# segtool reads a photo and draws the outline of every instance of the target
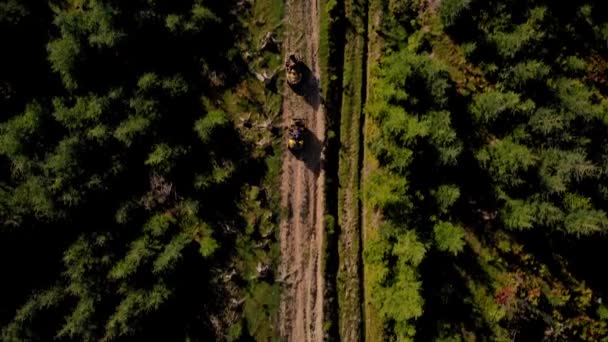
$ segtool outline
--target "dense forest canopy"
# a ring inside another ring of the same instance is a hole
[[[96,340],[278,340],[277,315],[281,278],[277,276],[277,227],[288,208],[279,208],[280,135],[274,121],[281,115],[282,97],[274,78],[256,72],[281,69],[280,38],[273,49],[259,48],[261,37],[274,37],[281,28],[284,1],[54,0],[6,0],[0,4],[0,180],[0,260],[4,283],[0,298],[0,337],[3,341]],[[322,1],[321,64],[326,108],[363,108],[362,148],[344,149],[339,130],[329,132],[330,156],[345,159],[346,150],[362,154],[360,190],[358,169],[350,186],[362,193],[351,196],[358,215],[371,208],[371,224],[372,232],[362,244],[363,280],[365,325],[376,315],[380,324],[378,341],[608,341],[607,282],[601,271],[608,241],[608,4],[599,0],[560,2],[545,0],[404,0]],[[335,240],[342,228],[334,213],[345,204],[328,203],[325,220],[328,237]],[[330,239],[321,255],[325,277],[341,265]],[[344,278],[333,276],[322,311],[333,311],[349,296],[340,293],[337,303],[330,296]],[[336,339],[331,313],[323,321],[324,339]],[[341,175],[329,172],[328,188],[343,192]],[[340,112],[327,114],[330,127],[340,121]],[[357,38],[348,45],[328,33]],[[342,18],[344,11],[362,16],[352,22]],[[347,26],[364,22],[368,28]],[[383,48],[375,57],[372,46]]]
[[[140,339],[222,339],[229,335],[235,339],[248,334],[240,325],[226,326],[235,322],[231,305],[253,279],[232,277],[218,284],[237,256],[259,261],[243,248],[235,251],[235,244],[251,245],[247,238],[258,233],[258,222],[272,226],[275,219],[266,210],[265,190],[258,187],[267,166],[262,158],[253,156],[255,146],[244,140],[219,104],[224,91],[242,81],[244,63],[235,42],[242,40],[243,22],[233,1],[115,1],[85,0],[40,2],[10,0],[0,4],[0,33],[3,44],[0,87],[0,247],[4,284],[0,300],[0,324],[3,341],[95,340]],[[267,325],[264,309],[244,301],[254,311],[260,324]],[[240,203],[245,198],[259,209],[259,215]],[[256,215],[246,220],[243,212]],[[268,293],[275,290],[265,284]]]
[[[600,340],[608,335],[608,309],[603,303],[606,284],[597,267],[605,257],[608,198],[608,95],[605,81],[608,44],[606,5],[600,1],[579,1],[575,2],[442,0],[438,6],[416,1],[388,1],[385,5],[400,15],[387,15],[381,33],[390,51],[376,70],[366,112],[372,123],[366,132],[367,148],[381,166],[370,175],[364,189],[370,202],[383,213],[385,222],[376,238],[367,244],[364,259],[371,269],[372,301],[383,319],[385,334],[401,340],[535,340]]]

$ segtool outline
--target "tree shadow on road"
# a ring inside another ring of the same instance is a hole
[[[301,159],[304,161],[308,169],[312,171],[317,176],[319,175],[321,158],[322,144],[321,140],[312,131],[307,128],[305,138],[305,145],[306,147]]]

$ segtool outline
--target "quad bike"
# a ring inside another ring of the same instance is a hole
[[[303,119],[299,118],[295,118],[289,128],[288,138],[287,145],[288,149],[294,153],[301,151],[304,147],[304,143],[305,127]]]
[[[298,59],[294,54],[290,54],[285,63],[286,75],[287,82],[290,86],[294,87],[299,85],[302,80],[302,72],[303,62]]]

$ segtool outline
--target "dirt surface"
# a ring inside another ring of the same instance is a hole
[[[281,336],[287,341],[305,342],[310,341],[323,341],[323,292],[324,282],[322,270],[322,261],[324,230],[323,224],[324,206],[324,175],[322,165],[326,126],[325,111],[323,107],[319,88],[320,70],[318,58],[319,46],[319,0],[288,0],[286,5],[285,30],[283,49],[286,56],[290,53],[296,53],[306,65],[308,69],[304,74],[301,87],[295,91],[286,85],[284,90],[283,117],[284,123],[287,127],[294,117],[304,118],[307,129],[304,150],[297,156],[286,149],[283,158],[281,182],[282,206],[288,212],[280,227],[281,263],[280,271],[284,286],[279,315]]]

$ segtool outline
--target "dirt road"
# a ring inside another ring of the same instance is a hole
[[[308,130],[305,142],[305,148],[301,155],[295,156],[286,150],[283,159],[281,183],[282,206],[289,213],[280,225],[281,264],[280,271],[284,286],[280,309],[280,329],[282,337],[287,341],[302,342],[323,341],[323,294],[324,282],[322,270],[322,250],[324,234],[323,220],[324,208],[324,175],[322,165],[322,159],[326,128],[325,115],[319,89],[320,70],[318,58],[319,46],[319,0],[287,0],[283,49],[285,54],[296,53],[310,70],[303,78],[304,86],[300,94],[296,93],[286,85],[283,107],[283,119],[285,124],[289,124],[294,117],[304,118]]]

